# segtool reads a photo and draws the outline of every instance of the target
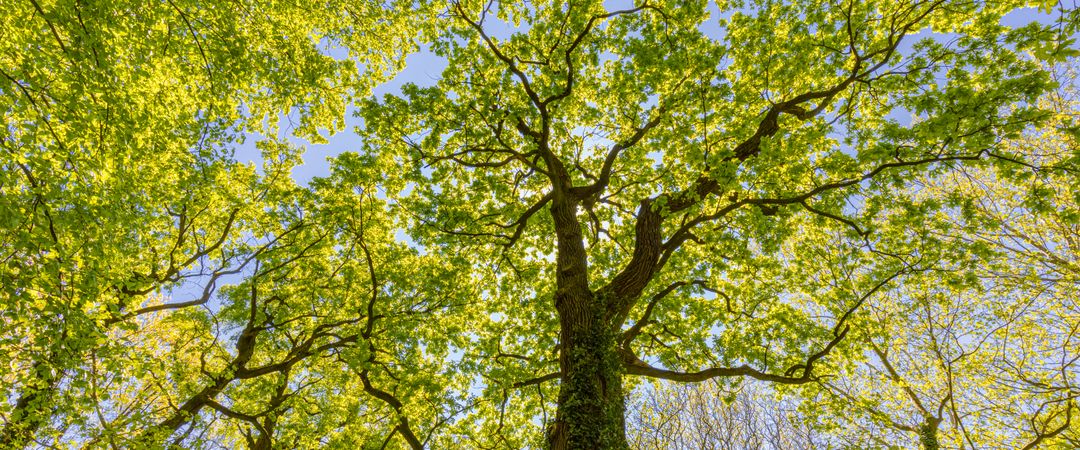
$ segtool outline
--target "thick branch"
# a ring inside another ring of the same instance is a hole
[[[359,374],[366,393],[390,405],[394,410],[398,417],[399,424],[396,429],[405,439],[413,450],[423,449],[423,445],[412,430],[409,424],[408,419],[403,413],[403,403],[391,394],[375,387],[371,383],[368,376],[368,370],[364,369]]]

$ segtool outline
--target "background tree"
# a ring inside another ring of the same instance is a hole
[[[262,212],[285,199],[278,195],[299,153],[279,142],[279,117],[297,121],[294,133],[316,140],[318,130],[340,130],[345,105],[397,69],[411,39],[406,22],[393,20],[392,12],[375,3],[331,3],[316,12],[291,3],[121,2],[76,1],[5,3],[0,10],[5,25],[0,42],[0,105],[3,117],[0,187],[0,247],[2,251],[0,310],[0,388],[9,402],[0,403],[0,447],[22,448],[34,437],[47,444],[67,423],[53,424],[53,416],[75,414],[74,406],[100,402],[92,398],[68,396],[61,391],[85,392],[80,384],[102,353],[114,353],[112,333],[139,328],[136,316],[166,308],[190,307],[211,302],[224,278],[239,273],[285,229]],[[231,151],[253,131],[271,139],[259,144],[267,165],[260,171],[232,160]],[[206,285],[202,293],[151,307],[158,294],[198,281]],[[333,47],[353,57],[344,61],[326,54]],[[355,63],[362,62],[367,72],[358,75]],[[59,429],[39,433],[47,423]]]
[[[814,429],[814,423],[799,412],[798,402],[791,399],[779,400],[761,382],[747,381],[734,388],[711,380],[703,383],[689,384],[661,382],[636,391],[628,400],[627,423],[628,440],[631,448],[648,449],[662,448],[671,449],[804,449],[837,447],[834,441],[826,434]]]
[[[916,214],[889,215],[894,192],[924,173],[941,174],[972,166],[1021,164],[1028,156],[1000,143],[1048,117],[1033,102],[1053,84],[1036,60],[1070,54],[1064,37],[1076,30],[1073,10],[1056,25],[1002,26],[1000,17],[1022,4],[1003,2],[776,2],[720,3],[718,13],[701,2],[646,2],[611,10],[599,2],[520,4],[458,1],[447,6],[446,20],[435,27],[433,50],[449,62],[432,88],[406,87],[402,94],[362,105],[367,152],[396,152],[416,164],[413,238],[426,247],[466,246],[480,265],[497,265],[499,277],[484,284],[489,312],[515,324],[476,352],[486,385],[515,386],[559,379],[554,418],[540,404],[555,396],[541,384],[529,416],[545,416],[549,446],[556,448],[624,448],[624,376],[691,382],[728,377],[748,377],[783,384],[808,384],[852,330],[851,318],[882,289],[928,267],[911,241],[927,233]],[[791,245],[820,239],[834,242],[832,270],[808,259],[817,255]],[[519,357],[515,372],[503,371],[508,353]],[[954,38],[912,37],[928,29]]]
[[[1075,133],[1071,128],[1076,116],[1075,62],[1059,67],[1055,77],[1062,85],[1040,102],[1056,114],[1049,124],[1006,143],[1029,155],[1037,168],[1017,180],[991,168],[970,168],[921,182],[913,196],[919,204],[946,197],[956,202],[925,220],[939,230],[928,244],[973,249],[972,261],[954,258],[926,281],[909,283],[879,305],[873,305],[865,339],[872,351],[865,366],[856,366],[843,379],[822,381],[827,391],[842,397],[835,408],[848,411],[857,404],[867,423],[902,431],[888,442],[923,440],[923,448],[1001,446],[1028,448],[1076,441],[1078,355],[1075,344],[1080,316],[1075,300],[1078,281],[1073,261],[1077,260]]]
[[[41,445],[122,448],[207,448],[247,446],[251,448],[344,446],[377,447],[397,438],[410,447],[438,446],[448,418],[463,409],[469,380],[451,369],[450,345],[460,333],[444,334],[463,321],[457,314],[468,312],[470,291],[453,284],[467,260],[422,255],[394,237],[396,222],[385,196],[376,191],[377,171],[357,169],[363,164],[353,161],[351,171],[312,181],[311,189],[297,188],[278,199],[278,210],[264,211],[285,229],[266,238],[243,265],[249,268],[238,281],[220,288],[214,302],[201,301],[197,308],[152,297],[125,326],[112,329],[104,336],[109,341],[86,350],[85,365],[72,368],[54,394],[72,403],[61,409],[49,403],[48,420],[29,435]]]

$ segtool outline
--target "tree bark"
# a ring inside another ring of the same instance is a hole
[[[938,450],[940,446],[938,438],[938,429],[942,419],[938,418],[927,417],[925,422],[919,427],[919,437],[923,450]]]
[[[589,287],[587,259],[580,224],[576,217],[577,207],[576,201],[557,193],[551,207],[557,237],[556,274],[557,287],[554,300],[560,323],[560,361],[561,381],[556,418],[548,436],[550,448],[558,450],[569,449],[627,449],[624,416],[625,408],[622,387],[622,368],[615,337],[606,317],[607,303],[605,299],[594,294]]]

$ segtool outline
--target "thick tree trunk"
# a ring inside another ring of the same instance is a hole
[[[581,228],[576,216],[576,203],[556,194],[551,211],[555,224],[558,245],[556,259],[557,266],[555,304],[560,322],[560,357],[561,381],[556,420],[549,434],[549,444],[552,449],[627,449],[624,416],[624,403],[622,387],[622,368],[613,332],[606,318],[607,306],[605,299],[597,297],[589,288],[588,269]]]
[[[561,345],[560,360],[562,373],[556,421],[550,440],[551,449],[627,449],[624,418],[625,410],[622,386],[622,373],[620,361],[609,328],[593,320],[566,320],[564,314],[560,314],[564,328],[561,334]]]
[[[919,427],[920,442],[922,446],[923,450],[939,450],[938,429],[942,420],[938,418],[927,417],[925,422]]]

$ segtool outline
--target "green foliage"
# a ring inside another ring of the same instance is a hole
[[[1053,101],[1069,91],[1067,76],[1046,69],[1076,56],[1077,12],[1041,3],[1057,22],[1009,28],[1001,20],[1025,2],[821,1],[759,2],[656,1],[614,9],[604,2],[211,2],[176,0],[155,3],[35,0],[0,5],[0,105],[4,126],[0,164],[0,388],[1,446],[332,448],[626,447],[624,396],[647,378],[735,387],[746,377],[786,386],[822,413],[801,416],[837,436],[861,426],[948,446],[976,445],[960,424],[962,411],[992,411],[1001,431],[978,442],[1072,443],[1077,413],[1075,367],[1026,356],[1037,352],[1074,355],[1075,307],[1076,161],[1075,102]],[[344,128],[346,107],[356,109],[362,146],[335,158],[330,173],[300,187],[289,178],[305,148]],[[373,99],[370,90],[391,78],[421,44],[448,63],[431,87],[405,84],[399,92]],[[263,158],[262,167],[237,162],[233,152],[250,139]],[[973,384],[988,366],[1000,370],[994,384]],[[996,403],[981,406],[964,389]]]

